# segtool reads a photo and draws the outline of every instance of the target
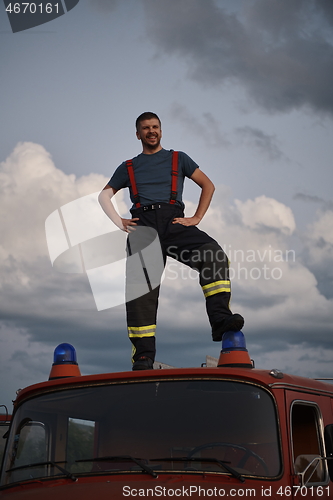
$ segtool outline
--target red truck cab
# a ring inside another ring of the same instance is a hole
[[[56,363],[51,380],[28,387],[19,392],[16,400],[1,473],[0,500],[90,500],[95,497],[101,500],[140,497],[250,497],[278,499],[291,498],[333,498],[333,388],[331,384],[285,374],[275,370],[258,370],[241,357],[240,364],[234,356],[231,363],[219,363],[225,366],[213,367],[160,369],[81,376],[75,363],[65,362],[63,375],[61,365]]]

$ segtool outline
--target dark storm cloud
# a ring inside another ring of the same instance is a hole
[[[226,83],[238,84],[245,88],[253,100],[263,108],[269,111],[288,111],[306,106],[321,112],[333,113],[333,85],[332,2],[305,0],[294,0],[290,2],[282,2],[278,0],[257,0],[239,3],[240,9],[235,13],[227,12],[224,8],[224,3],[217,0],[170,0],[166,1],[142,0],[145,7],[148,35],[161,52],[178,56],[186,62],[191,77],[202,84],[216,86]]]
[[[250,308],[253,310],[259,311],[262,309],[266,309],[273,306],[277,305],[282,304],[286,301],[286,297],[282,295],[266,295],[263,293],[250,293],[246,290],[236,286],[235,288],[237,291],[237,301],[244,307]]]
[[[207,146],[214,147],[224,147],[229,145],[229,142],[221,130],[218,122],[211,113],[207,112],[203,113],[201,119],[199,120],[183,105],[176,103],[174,103],[171,109],[171,117],[176,119],[186,126],[186,129],[196,136],[203,140]]]
[[[297,193],[294,195],[294,199],[297,200],[306,202],[317,203],[324,203],[324,200],[321,198],[317,196],[304,194],[305,193]]]
[[[44,343],[50,347],[50,354],[52,358],[53,350],[59,343],[68,342],[74,345],[80,355],[81,362],[89,364],[91,371],[104,371],[126,369],[130,367],[130,350],[128,346],[127,332],[124,326],[124,311],[120,306],[104,312],[97,311],[86,275],[81,274],[75,275],[59,273],[50,268],[50,264],[47,258],[41,258],[36,262],[18,262],[13,259],[9,259],[2,266],[3,283],[0,310],[1,325],[20,330],[28,337],[30,342]],[[23,273],[30,276],[28,288],[20,283],[20,277]],[[6,280],[6,275],[13,277],[10,281]]]
[[[246,143],[253,147],[273,161],[282,160],[288,160],[284,154],[279,147],[278,142],[275,136],[269,135],[265,133],[259,129],[248,126],[236,128],[236,133],[239,137],[241,141]]]
[[[329,1],[325,0],[316,0],[316,6],[317,6],[319,10],[321,10],[323,14],[326,18],[328,23],[332,26],[333,26],[333,3]]]
[[[307,203],[320,204],[323,211],[328,210],[333,211],[333,201],[327,200],[326,200],[315,195],[311,195],[303,193],[296,193],[293,198],[298,201],[301,201]]]
[[[244,331],[247,335],[248,345],[252,344],[258,346],[257,349],[264,353],[272,353],[275,351],[286,351],[292,346],[299,346],[299,354],[304,353],[303,348],[308,349],[320,347],[325,350],[332,351],[332,327],[330,324],[322,325],[317,329],[314,325],[308,326],[304,328],[304,325],[289,327],[288,323],[281,318],[279,325],[273,325],[269,328],[258,328],[254,329],[244,328]],[[320,343],[317,341],[320,337]]]

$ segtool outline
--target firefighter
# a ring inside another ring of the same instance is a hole
[[[161,277],[167,256],[171,257],[197,270],[199,274],[199,280],[206,302],[206,308],[212,331],[213,341],[221,341],[223,334],[227,331],[239,331],[243,327],[244,319],[240,314],[233,314],[229,307],[231,292],[230,287],[228,259],[223,250],[215,240],[196,227],[200,222],[208,209],[215,188],[210,179],[201,171],[196,163],[185,153],[166,150],[161,147],[162,132],[160,119],[155,113],[145,112],[136,119],[136,135],[142,146],[142,153],[131,160],[124,161],[116,170],[98,197],[104,211],[119,228],[128,233],[127,246],[126,283],[126,307],[128,334],[133,346],[132,361],[132,370],[152,369],[156,351],[155,342],[156,320]],[[202,189],[197,209],[192,217],[184,217],[184,204],[182,200],[184,177],[190,178]],[[131,219],[121,218],[114,209],[111,199],[118,190],[128,187],[133,205],[130,211],[132,215]],[[156,240],[160,251],[156,252]]]

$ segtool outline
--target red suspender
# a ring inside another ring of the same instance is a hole
[[[170,204],[175,204],[177,196],[177,191],[178,169],[178,151],[173,151],[172,160],[171,181],[171,185]],[[141,207],[141,205],[135,179],[132,160],[127,160],[126,163],[128,173],[132,191],[134,200],[135,207],[137,208]]]
[[[134,199],[135,207],[138,208],[141,206],[137,189],[134,173],[132,160],[128,160],[127,162],[126,160],[127,169],[131,186]]]
[[[175,204],[177,196],[177,190],[178,170],[178,151],[173,151],[172,162],[171,183],[171,187],[170,204]]]

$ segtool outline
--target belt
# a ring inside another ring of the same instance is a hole
[[[162,207],[162,205],[160,204],[153,204],[151,205],[143,206],[142,208],[143,212],[154,210],[161,209]]]
[[[160,209],[165,208],[173,208],[176,206],[174,205],[173,205],[165,203],[156,203],[154,204],[149,205],[138,207],[140,208],[133,208],[129,211],[132,213],[139,214],[139,213],[151,211]]]

